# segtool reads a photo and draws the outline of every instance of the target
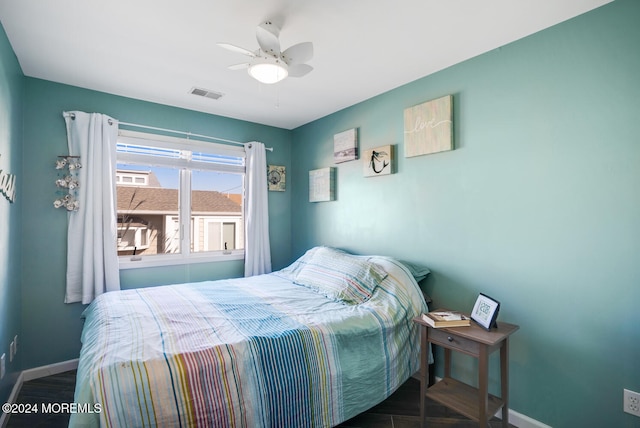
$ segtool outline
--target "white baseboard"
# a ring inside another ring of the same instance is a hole
[[[67,361],[25,370],[20,373],[9,397],[7,402],[12,404],[16,402],[18,396],[24,382],[25,382],[39,378],[57,374],[72,370],[77,369],[79,359],[77,359]],[[3,412],[0,416],[0,428],[5,428],[11,415]]]
[[[18,377],[9,397],[7,402],[12,404],[16,402],[18,395],[24,381],[24,377],[22,371]],[[9,420],[10,414],[3,412],[0,416],[0,428],[5,428]]]
[[[24,376],[24,382],[39,378],[53,375],[76,369],[77,369],[79,359],[75,359],[62,362],[39,367],[34,368],[23,371],[22,373]]]
[[[519,428],[552,428],[552,427],[534,419],[510,409],[509,410],[509,423]],[[501,419],[501,414],[502,413],[498,412],[497,417]]]

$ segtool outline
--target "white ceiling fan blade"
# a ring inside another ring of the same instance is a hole
[[[226,43],[217,43],[217,45],[233,52],[243,54],[252,57],[256,57],[255,53],[247,49],[230,44]]]
[[[313,55],[313,44],[310,42],[304,42],[292,46],[282,52],[282,56],[285,62],[290,65],[301,64],[307,62],[312,59]]]
[[[249,63],[242,63],[240,64],[236,64],[228,66],[228,69],[233,70],[238,70],[245,69],[249,67]]]
[[[277,27],[270,22],[267,21],[259,25],[256,30],[256,37],[261,50],[266,54],[278,57],[280,55],[279,30]]]
[[[301,77],[307,74],[313,70],[313,67],[307,64],[294,64],[294,65],[288,67],[288,76],[291,77]]]

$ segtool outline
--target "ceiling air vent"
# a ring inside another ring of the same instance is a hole
[[[224,95],[221,93],[204,89],[200,88],[193,87],[190,91],[191,94],[200,96],[216,100],[222,97]]]

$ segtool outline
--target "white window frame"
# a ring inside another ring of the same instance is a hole
[[[179,168],[180,178],[179,205],[180,231],[180,253],[152,255],[118,256],[120,269],[144,268],[161,266],[236,260],[244,260],[244,249],[225,251],[200,252],[192,253],[191,248],[190,224],[192,215],[190,211],[191,203],[191,171],[196,169],[232,173],[245,174],[245,165],[234,165],[214,164],[198,162],[197,158],[186,157],[178,159],[153,157],[143,154],[117,152],[117,163],[128,163],[137,165],[164,166]],[[174,137],[124,130],[119,130],[118,143],[138,145],[146,145],[168,149],[217,155],[225,155],[244,158],[245,154],[244,147],[227,145]],[[244,223],[244,212],[241,213]]]

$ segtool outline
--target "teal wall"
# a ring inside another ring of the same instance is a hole
[[[24,111],[23,221],[25,225],[22,236],[23,263],[22,280],[22,352],[24,368],[30,368],[77,358],[80,350],[81,313],[85,306],[80,304],[64,304],[67,213],[54,208],[52,203],[55,198],[55,160],[57,155],[68,153],[65,125],[61,112],[69,110],[104,113],[122,121],[185,131],[239,141],[259,140],[275,150],[267,153],[267,162],[291,168],[290,149],[291,131],[126,98],[31,78],[25,78]],[[243,276],[243,261],[226,262],[129,270],[121,271],[121,286],[127,288],[239,276]],[[272,258],[274,270],[283,267],[290,259],[290,198],[291,192],[269,192],[271,241],[274,249]]]
[[[316,244],[334,245],[357,253],[381,253],[428,265],[434,273],[422,284],[438,306],[470,310],[479,292],[484,292],[503,302],[499,319],[522,326],[512,338],[510,364],[512,409],[555,427],[637,427],[638,419],[622,412],[622,388],[640,391],[640,144],[637,126],[640,104],[640,1],[617,0],[611,4],[293,130],[293,257]],[[403,152],[403,109],[448,94],[454,94],[455,151],[405,159]],[[357,126],[361,150],[394,143],[397,149],[397,173],[386,177],[363,178],[362,160],[333,165],[333,134]],[[337,167],[337,201],[320,203],[308,203],[308,170],[329,166]],[[454,372],[465,380],[475,382],[475,362],[464,356],[455,358]],[[497,393],[499,375],[495,354],[491,360],[491,388]]]
[[[20,232],[21,228],[22,186],[21,160],[22,122],[22,104],[23,82],[21,69],[3,29],[0,25],[0,170],[4,173],[9,173],[15,176],[17,185],[15,200],[12,204],[0,194],[0,354],[6,354],[6,375],[0,382],[0,403],[4,403],[8,397],[21,369],[20,358],[22,333],[20,329],[21,305],[21,280],[20,276],[21,258],[21,245]],[[17,333],[19,337],[19,349],[15,359],[9,362],[9,344]]]

